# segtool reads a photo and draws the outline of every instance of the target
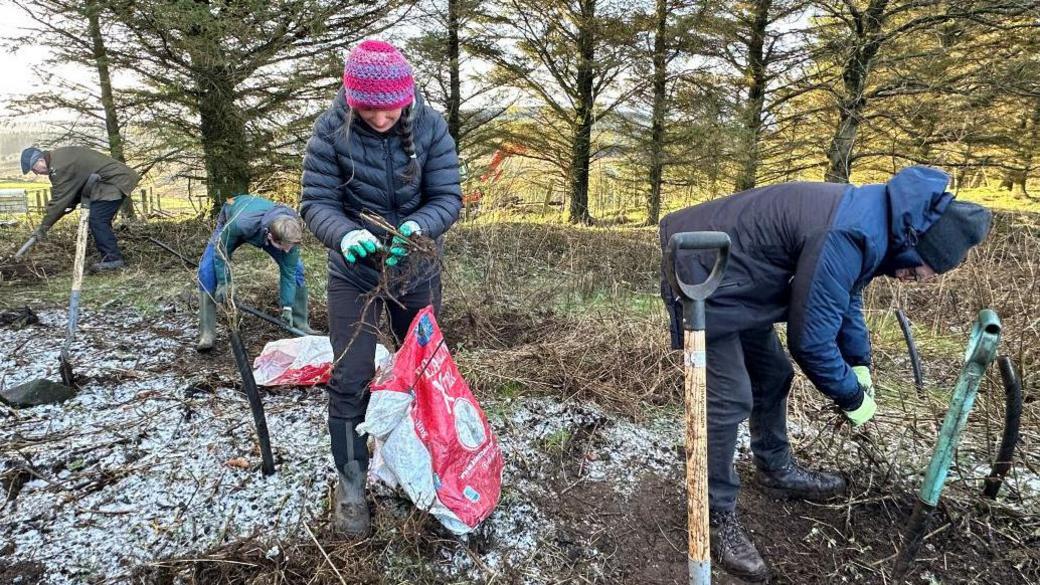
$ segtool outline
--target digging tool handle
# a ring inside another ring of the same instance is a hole
[[[908,354],[913,374],[915,387],[918,392],[923,391],[924,387],[923,372],[919,355],[910,324],[905,314],[902,309],[896,309],[896,315],[908,349]]]
[[[1020,428],[1023,400],[1020,378],[1016,375],[1013,363],[1008,356],[999,356],[998,363],[1005,390],[1005,424],[1001,442],[997,457],[987,478],[983,494],[990,499],[996,499],[1003,482],[1005,476],[1011,468],[1015,449],[1020,437]]]
[[[685,436],[686,450],[688,525],[688,552],[689,584],[694,585],[705,585],[711,582],[707,460],[705,302],[722,280],[728,260],[730,240],[727,234],[720,232],[687,232],[672,235],[664,252],[664,264],[668,281],[673,290],[682,299],[684,338],[684,382],[686,430]],[[676,255],[679,250],[718,250],[712,271],[704,282],[697,284],[683,283],[676,273]]]
[[[241,311],[280,327],[286,331],[298,337],[302,337],[308,334],[294,327],[288,325],[280,319],[270,315],[251,306],[236,300],[234,303]]]
[[[903,545],[897,557],[893,574],[895,583],[901,583],[911,570],[913,561],[926,535],[932,512],[938,505],[947,475],[975,400],[980,383],[988,367],[994,359],[1001,335],[1002,327],[998,314],[989,309],[982,309],[974,323],[965,354],[963,366],[952,395],[940,432],[939,437],[925,473],[914,512],[904,531]]]
[[[249,401],[257,433],[262,459],[262,471],[264,475],[272,475],[275,471],[274,463],[265,413],[252,371],[250,360],[237,327],[231,326],[230,340],[237,367],[243,382],[243,389]]]
[[[155,244],[178,258],[190,269],[194,269],[197,267],[195,262],[191,260],[170,246],[159,240],[153,237],[147,237],[148,241]]]
[[[22,245],[13,257],[14,261],[21,261],[25,256],[35,245],[39,239],[39,235],[34,234]]]
[[[67,330],[67,334],[61,350],[60,363],[63,381],[67,385],[71,386],[73,382],[69,351],[77,330],[78,323],[80,294],[84,272],[85,254],[90,212],[90,203],[89,198],[84,198],[81,203],[81,207],[77,233],[72,285],[69,304]]]
[[[704,304],[707,299],[721,283],[728,263],[730,240],[725,232],[683,232],[672,235],[664,252],[664,262],[666,277],[673,292],[683,300],[683,325],[686,330],[704,330]],[[698,284],[684,283],[677,273],[676,263],[679,251],[709,251],[716,250],[717,254],[712,270],[706,280]]]

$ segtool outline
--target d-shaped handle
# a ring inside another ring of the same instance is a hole
[[[683,325],[686,330],[703,330],[705,326],[704,305],[705,301],[715,290],[721,282],[728,263],[730,240],[729,235],[723,232],[706,231],[702,232],[685,232],[673,234],[664,251],[664,262],[666,277],[672,289],[683,301]],[[718,250],[715,263],[707,279],[700,283],[694,284],[682,282],[678,277],[675,264],[676,254],[678,250]]]
[[[706,300],[718,286],[721,282],[728,263],[730,240],[729,235],[723,232],[705,231],[703,232],[684,232],[673,234],[664,252],[664,258],[667,278],[672,289],[685,300]],[[697,284],[685,283],[679,280],[676,270],[675,261],[675,253],[680,250],[717,250],[718,252],[714,265],[708,277],[704,282]]]

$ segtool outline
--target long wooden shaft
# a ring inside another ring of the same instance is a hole
[[[708,495],[706,409],[706,360],[704,331],[685,330],[684,359],[685,370],[686,474],[688,511],[689,575],[691,585],[702,585],[710,583],[710,563]]]
[[[66,360],[69,346],[72,342],[76,334],[78,322],[80,293],[83,279],[87,238],[90,210],[89,206],[83,206],[80,211],[80,215],[77,233],[73,277],[69,307],[66,342],[63,347],[64,356]]]

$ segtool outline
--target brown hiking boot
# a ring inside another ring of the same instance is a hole
[[[366,473],[361,469],[360,461],[352,460],[345,465],[345,469],[339,472],[339,482],[336,488],[333,505],[333,531],[350,538],[367,537],[370,531],[370,514],[365,494]]]
[[[775,498],[784,499],[798,498],[813,501],[825,501],[843,494],[846,489],[846,480],[840,475],[835,473],[815,471],[804,468],[792,462],[780,469],[767,471],[759,469],[756,476],[758,482],[766,493]]]
[[[721,511],[711,510],[710,515],[710,540],[712,559],[728,573],[749,582],[756,583],[769,582],[770,570],[739,522],[734,511]]]

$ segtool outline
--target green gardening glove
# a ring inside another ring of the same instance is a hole
[[[843,413],[852,423],[855,428],[867,422],[874,416],[877,410],[877,406],[874,396],[874,389],[869,367],[862,365],[852,367],[852,370],[856,377],[860,387],[864,393],[863,401],[857,409],[850,411],[843,411]]]
[[[386,260],[386,264],[390,266],[395,266],[408,252],[407,248],[408,238],[412,236],[421,234],[421,227],[414,221],[410,220],[405,222],[398,227],[398,231],[401,235],[395,235],[392,239],[389,251],[389,255]]]
[[[864,365],[859,365],[851,368],[857,379],[860,385],[864,390],[866,392],[872,396],[874,395],[874,388],[869,367]]]
[[[365,229],[358,229],[347,233],[342,239],[340,243],[340,249],[346,261],[352,264],[382,248],[382,246],[379,241],[372,233]]]
[[[291,306],[286,306],[282,308],[280,316],[282,322],[289,327],[293,327],[293,315]]]
[[[859,407],[851,411],[841,411],[847,417],[855,428],[869,421],[876,413],[877,409],[877,405],[871,393],[864,392],[862,404]]]

